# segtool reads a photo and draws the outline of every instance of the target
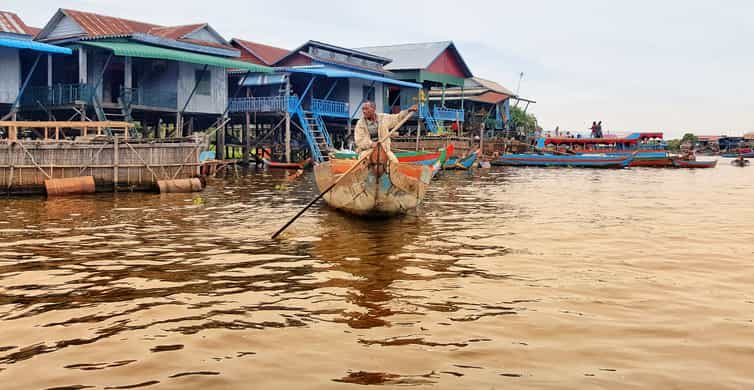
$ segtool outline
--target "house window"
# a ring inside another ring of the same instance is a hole
[[[374,102],[375,96],[375,88],[372,86],[363,86],[363,94],[365,101],[370,101]]]
[[[202,71],[204,70],[196,70],[195,72],[196,94],[210,96],[211,94],[211,70]]]

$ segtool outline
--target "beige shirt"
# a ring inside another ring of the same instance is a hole
[[[357,152],[361,152],[370,148],[372,142],[385,138],[392,129],[401,121],[412,113],[407,110],[404,110],[397,114],[384,114],[380,113],[376,114],[378,120],[374,122],[362,118],[358,121],[355,128],[354,136],[355,143],[357,147]],[[384,141],[383,146],[386,151],[391,151],[391,140],[388,138]],[[378,134],[373,137],[370,135],[369,126],[374,128],[375,124],[378,130]],[[397,132],[392,134],[397,136]]]

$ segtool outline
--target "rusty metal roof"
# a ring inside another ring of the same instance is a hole
[[[135,32],[148,33],[150,29],[163,27],[157,25],[97,14],[93,13],[66,9],[61,9],[63,13],[71,18],[90,36],[107,36],[134,33]]]
[[[162,38],[175,40],[198,45],[233,50],[235,49],[231,46],[215,42],[211,42],[187,38],[186,36],[199,29],[207,27],[208,23],[202,23],[178,26],[164,26],[97,14],[88,12],[66,9],[61,9],[61,12],[73,19],[85,32],[89,38],[98,37],[115,37],[138,33],[151,35]]]
[[[10,12],[4,11],[0,11],[0,32],[11,33],[25,35],[36,35],[36,30],[26,25],[23,21],[17,14]]]
[[[240,39],[236,38],[232,38],[231,43],[235,43],[238,48],[243,49],[241,60],[254,63],[258,63],[262,65],[266,65],[270,66],[285,56],[290,52],[289,50]]]

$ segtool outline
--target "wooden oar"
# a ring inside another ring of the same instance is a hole
[[[271,239],[275,239],[279,235],[287,228],[307,210],[327,193],[330,191],[358,167],[372,154],[370,153],[361,158],[338,179],[323,191],[314,199],[301,210],[290,220],[274,234],[272,235]],[[412,113],[402,120],[384,137],[378,141],[378,147],[382,147],[383,142],[387,140],[392,134],[414,115]]]

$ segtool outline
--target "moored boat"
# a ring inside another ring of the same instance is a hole
[[[453,157],[448,159],[448,161],[443,165],[443,169],[452,170],[467,170],[472,168],[477,159],[478,152],[474,151],[467,156],[462,158]]]
[[[686,160],[678,158],[673,158],[673,166],[680,168],[713,168],[717,165],[717,160],[709,161],[704,161]]]
[[[573,154],[591,154],[598,153],[619,156],[633,154],[634,157],[629,166],[654,167],[673,167],[672,158],[668,155],[666,144],[657,140],[662,140],[664,134],[660,132],[644,132],[640,133],[633,133],[623,138],[541,138],[538,147],[543,150],[549,146],[556,148],[552,152],[548,147],[547,151],[557,154],[558,148],[565,147],[567,152]]]
[[[545,153],[543,154],[504,154],[492,161],[492,165],[531,166],[573,167],[584,168],[623,168],[628,166],[633,159],[633,155],[598,155],[594,154],[576,155],[560,155]]]
[[[291,163],[275,162],[268,159],[262,159],[265,166],[269,168],[286,169],[303,169],[308,168],[311,164],[311,158],[306,159],[300,162]]]
[[[736,159],[732,161],[731,160],[731,164],[735,166],[742,167],[748,166],[750,163],[750,161],[749,160],[741,159]]]
[[[314,171],[316,183],[320,191],[325,190],[356,164],[360,164],[335,187],[322,198],[332,207],[355,215],[369,217],[385,217],[404,213],[417,207],[424,197],[433,175],[433,167],[426,165],[400,162],[396,164],[390,161],[384,151],[378,147],[365,159],[360,161],[352,158],[335,158],[315,166]]]

